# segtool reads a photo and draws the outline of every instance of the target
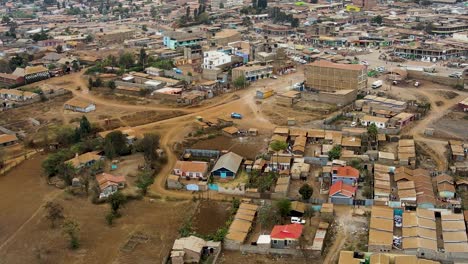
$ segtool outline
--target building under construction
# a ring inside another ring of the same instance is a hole
[[[323,60],[320,60],[306,65],[304,73],[305,77],[305,86],[311,89],[326,92],[332,92],[340,90],[350,90],[365,89],[367,86],[367,69],[365,65],[351,64],[338,64]]]

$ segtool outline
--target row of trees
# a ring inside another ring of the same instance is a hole
[[[171,70],[174,66],[173,61],[169,59],[156,58],[149,56],[144,48],[142,48],[137,55],[133,53],[129,52],[125,52],[121,54],[117,57],[112,55],[110,55],[105,59],[101,62],[99,62],[94,66],[87,69],[86,74],[90,74],[98,72],[105,72],[105,68],[108,67],[119,68],[118,74],[122,74],[126,71],[142,71],[146,67],[150,66],[166,70]]]

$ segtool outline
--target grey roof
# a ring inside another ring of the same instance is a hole
[[[239,155],[233,152],[230,152],[220,157],[216,163],[212,171],[213,172],[221,168],[224,168],[229,170],[233,172],[237,172],[242,162],[243,158]]]

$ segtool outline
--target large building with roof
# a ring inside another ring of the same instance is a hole
[[[312,89],[327,92],[331,92],[339,90],[356,90],[365,89],[367,86],[367,69],[365,65],[349,64],[340,64],[322,60],[320,60],[306,65],[304,72],[306,86]]]

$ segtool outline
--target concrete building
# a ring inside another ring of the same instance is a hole
[[[247,81],[255,81],[261,79],[268,78],[272,75],[273,71],[273,67],[269,65],[261,66],[263,65],[247,65],[232,69],[232,79],[235,80],[240,77],[244,77]]]
[[[375,0],[353,0],[353,5],[360,7],[367,10],[372,8],[376,6],[377,5],[377,1]]]
[[[106,31],[100,32],[95,34],[95,38],[98,42],[103,43],[123,43],[125,40],[130,39],[134,36],[135,31],[131,29],[116,29],[118,30],[114,30],[107,32]]]
[[[174,50],[180,47],[187,47],[200,45],[202,41],[206,40],[205,33],[203,32],[196,32],[188,33],[190,32],[171,31],[167,31],[163,33],[163,42],[164,46],[170,49]]]
[[[202,68],[205,69],[209,69],[211,70],[219,67],[226,64],[231,63],[231,56],[222,52],[218,51],[207,51],[203,53],[203,61]]]
[[[215,33],[211,33],[213,34],[209,41],[210,45],[213,46],[218,47],[222,47],[226,46],[230,43],[235,42],[243,40],[242,39],[241,33],[237,30],[233,29],[224,29]]]
[[[333,63],[328,61],[320,60],[307,65],[306,65],[304,74],[305,76],[305,85],[311,89],[322,91],[330,92],[338,90],[350,90],[365,89],[367,86],[367,71],[366,66],[354,64],[341,64]]]
[[[211,0],[211,9],[214,11],[216,11],[222,8],[225,9],[230,9],[234,7],[242,6],[243,5],[243,1],[241,0],[228,0],[224,1],[218,0]]]

